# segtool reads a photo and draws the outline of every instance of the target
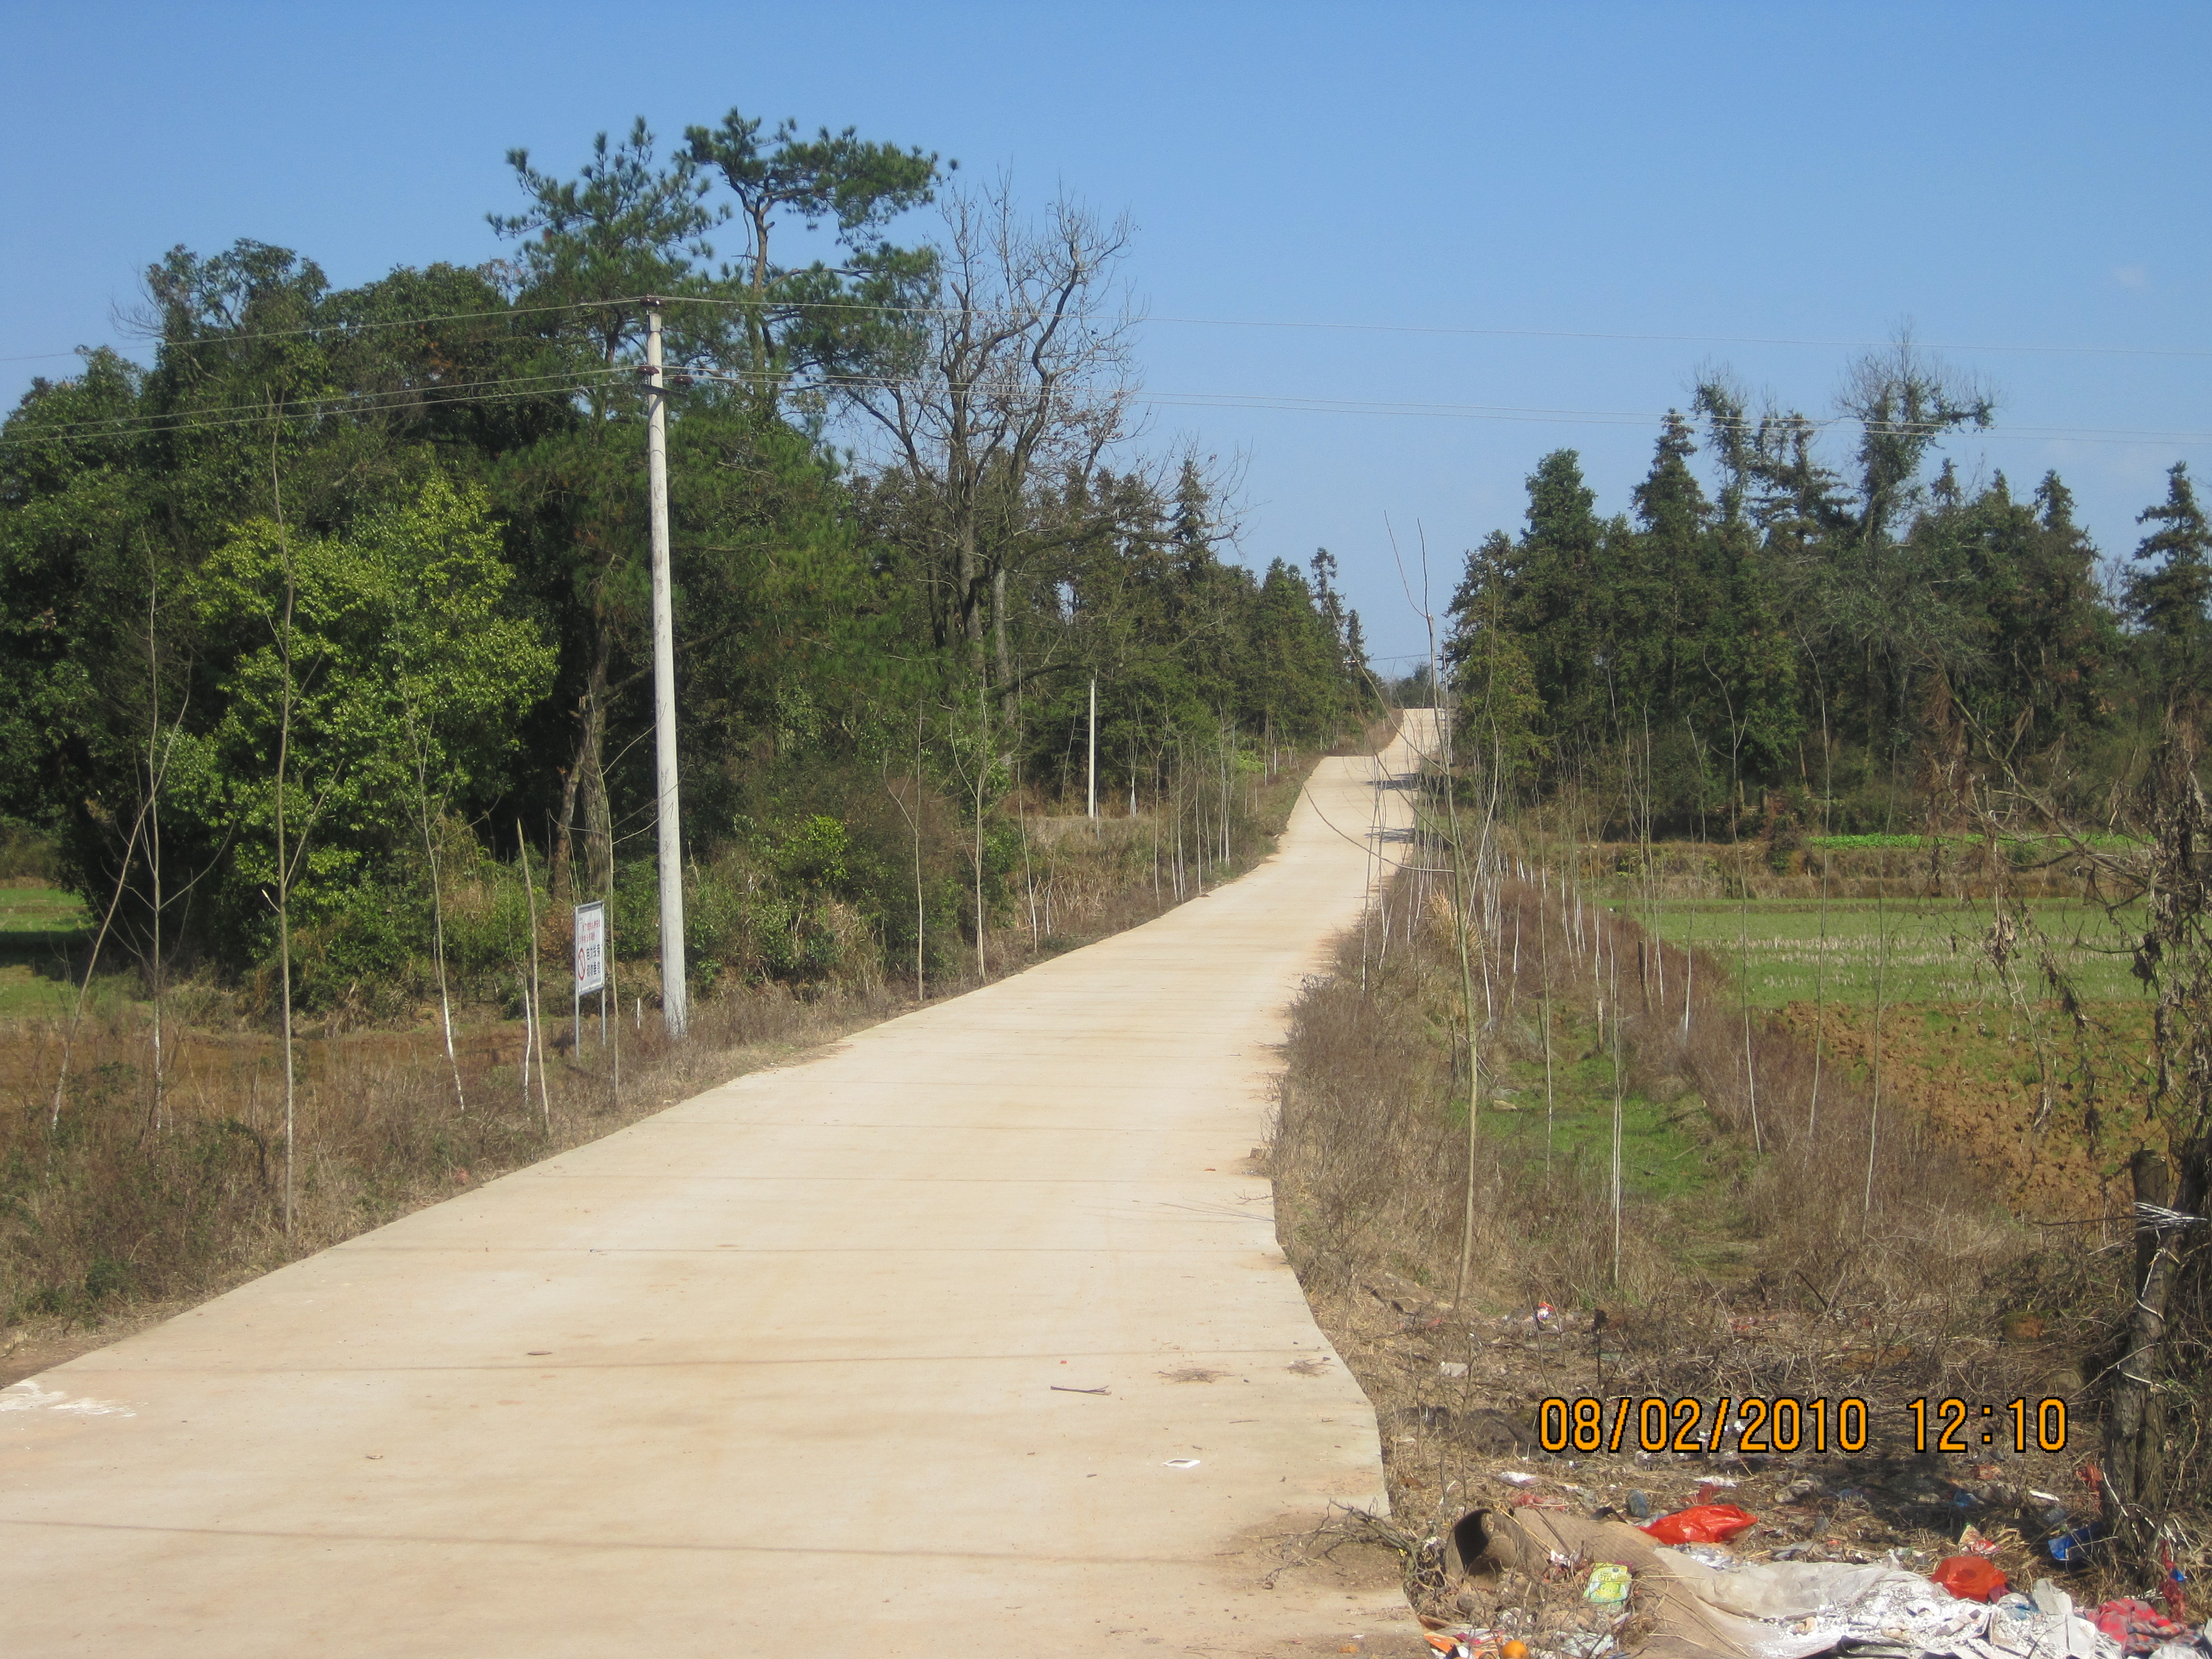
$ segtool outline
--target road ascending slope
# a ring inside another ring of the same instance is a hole
[[[1262,1589],[1273,1536],[1308,1526],[1328,1500],[1381,1501],[1374,1417],[1317,1329],[1274,1241],[1267,1183],[1249,1173],[1285,1003],[1364,902],[1371,824],[1401,823],[1406,803],[1365,759],[1323,762],[1276,855],[1250,875],[1152,922],[972,994],[871,1028],[813,1062],[754,1075],[268,1276],[158,1328],[0,1392],[0,1651],[9,1656],[299,1656],[1056,1655],[1197,1648],[1225,1655],[1333,1650],[1380,1605],[1292,1573]]]

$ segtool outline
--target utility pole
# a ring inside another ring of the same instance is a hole
[[[1097,785],[1097,680],[1094,673],[1090,681],[1089,702],[1088,766],[1088,817],[1095,821],[1098,816]]]
[[[647,376],[649,402],[647,452],[650,532],[661,975],[665,1030],[672,1037],[683,1038],[688,1024],[678,779],[665,420],[667,390],[663,368],[661,320],[658,300],[647,300]]]

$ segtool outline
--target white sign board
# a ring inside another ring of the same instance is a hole
[[[578,994],[599,990],[605,984],[606,940],[606,908],[604,902],[594,902],[574,908],[574,988]]]

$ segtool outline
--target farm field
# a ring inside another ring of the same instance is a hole
[[[1993,917],[1988,901],[1911,897],[1831,899],[1824,909],[1819,899],[1670,899],[1649,908],[1637,898],[1613,897],[1608,908],[1643,925],[1674,946],[1699,950],[1744,980],[1753,1007],[1770,1009],[1822,1000],[1849,1005],[1887,1004],[2008,1002],[2009,998],[1985,947]],[[2140,998],[2142,988],[2131,973],[2124,912],[2118,921],[2101,907],[2073,900],[2030,900],[2021,906],[2051,941],[2057,959],[2086,1000],[2119,1002]],[[2014,963],[2024,995],[2043,994],[2043,981],[2026,951]]]
[[[2148,1114],[2148,1008],[2142,1002],[2113,1001],[2091,1006],[2087,1028],[2077,1031],[2050,1006],[2034,1006],[2023,1017],[1973,1002],[1904,1004],[1885,1007],[1880,1026],[1882,1097],[1923,1117],[1939,1137],[1989,1174],[2007,1208],[2027,1220],[2075,1224],[2106,1218],[2107,1243],[2127,1237],[2128,1157],[2140,1146],[2166,1147],[2163,1128]],[[1874,1011],[1869,1005],[1828,1004],[1824,1010],[1801,1001],[1782,1010],[1778,1018],[1808,1042],[1818,1036],[1827,1056],[1863,1083],[1871,1076],[1875,1056]]]
[[[2087,1005],[2083,1028],[2062,1017],[2024,939],[2008,988],[1985,947],[1993,915],[1988,901],[1900,897],[1820,902],[1797,897],[1670,899],[1650,910],[1633,900],[1610,906],[1743,981],[1750,1005],[1822,1048],[1823,1055],[1863,1087],[1881,1066],[1882,1097],[1923,1117],[1937,1136],[1988,1172],[2006,1206],[2027,1219],[2079,1222],[2124,1211],[2126,1158],[2142,1144],[2163,1144],[2159,1127],[2147,1116],[2148,1000],[2130,969],[2126,915],[2073,900],[2034,900],[2023,905]]]

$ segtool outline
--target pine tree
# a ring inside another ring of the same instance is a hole
[[[1638,573],[1642,580],[1648,633],[1639,663],[1655,726],[1669,730],[1678,722],[1684,703],[1702,695],[1705,673],[1692,643],[1705,624],[1717,602],[1705,544],[1711,529],[1713,512],[1687,462],[1696,448],[1686,421],[1670,412],[1659,441],[1650,475],[1632,493],[1643,533]]]
[[[1606,681],[1608,640],[1598,611],[1607,526],[1596,517],[1595,493],[1586,485],[1577,453],[1562,449],[1544,457],[1528,479],[1528,526],[1507,567],[1512,574],[1503,578],[1511,599],[1498,619],[1528,643],[1536,690],[1553,731],[1562,732],[1607,721],[1611,709]]]
[[[2212,599],[2212,532],[2196,499],[2185,463],[2177,462],[2170,470],[2166,500],[2142,512],[2137,521],[2159,526],[2141,543],[2133,557],[2141,568],[2130,574],[2124,587],[2124,611],[2143,634],[2148,667],[2157,686],[2168,698],[2203,689],[2208,667],[2212,665],[2212,639],[2208,638],[2207,599]]]
[[[1186,577],[1196,577],[1206,565],[1213,540],[1210,494],[1195,461],[1186,458],[1180,471],[1171,536]]]
[[[1534,782],[1537,768],[1551,750],[1544,732],[1545,706],[1537,689],[1528,643],[1509,621],[1516,550],[1502,532],[1494,532],[1468,556],[1465,574],[1451,602],[1452,627],[1443,655],[1459,705],[1458,738],[1462,750],[1516,783]]]

